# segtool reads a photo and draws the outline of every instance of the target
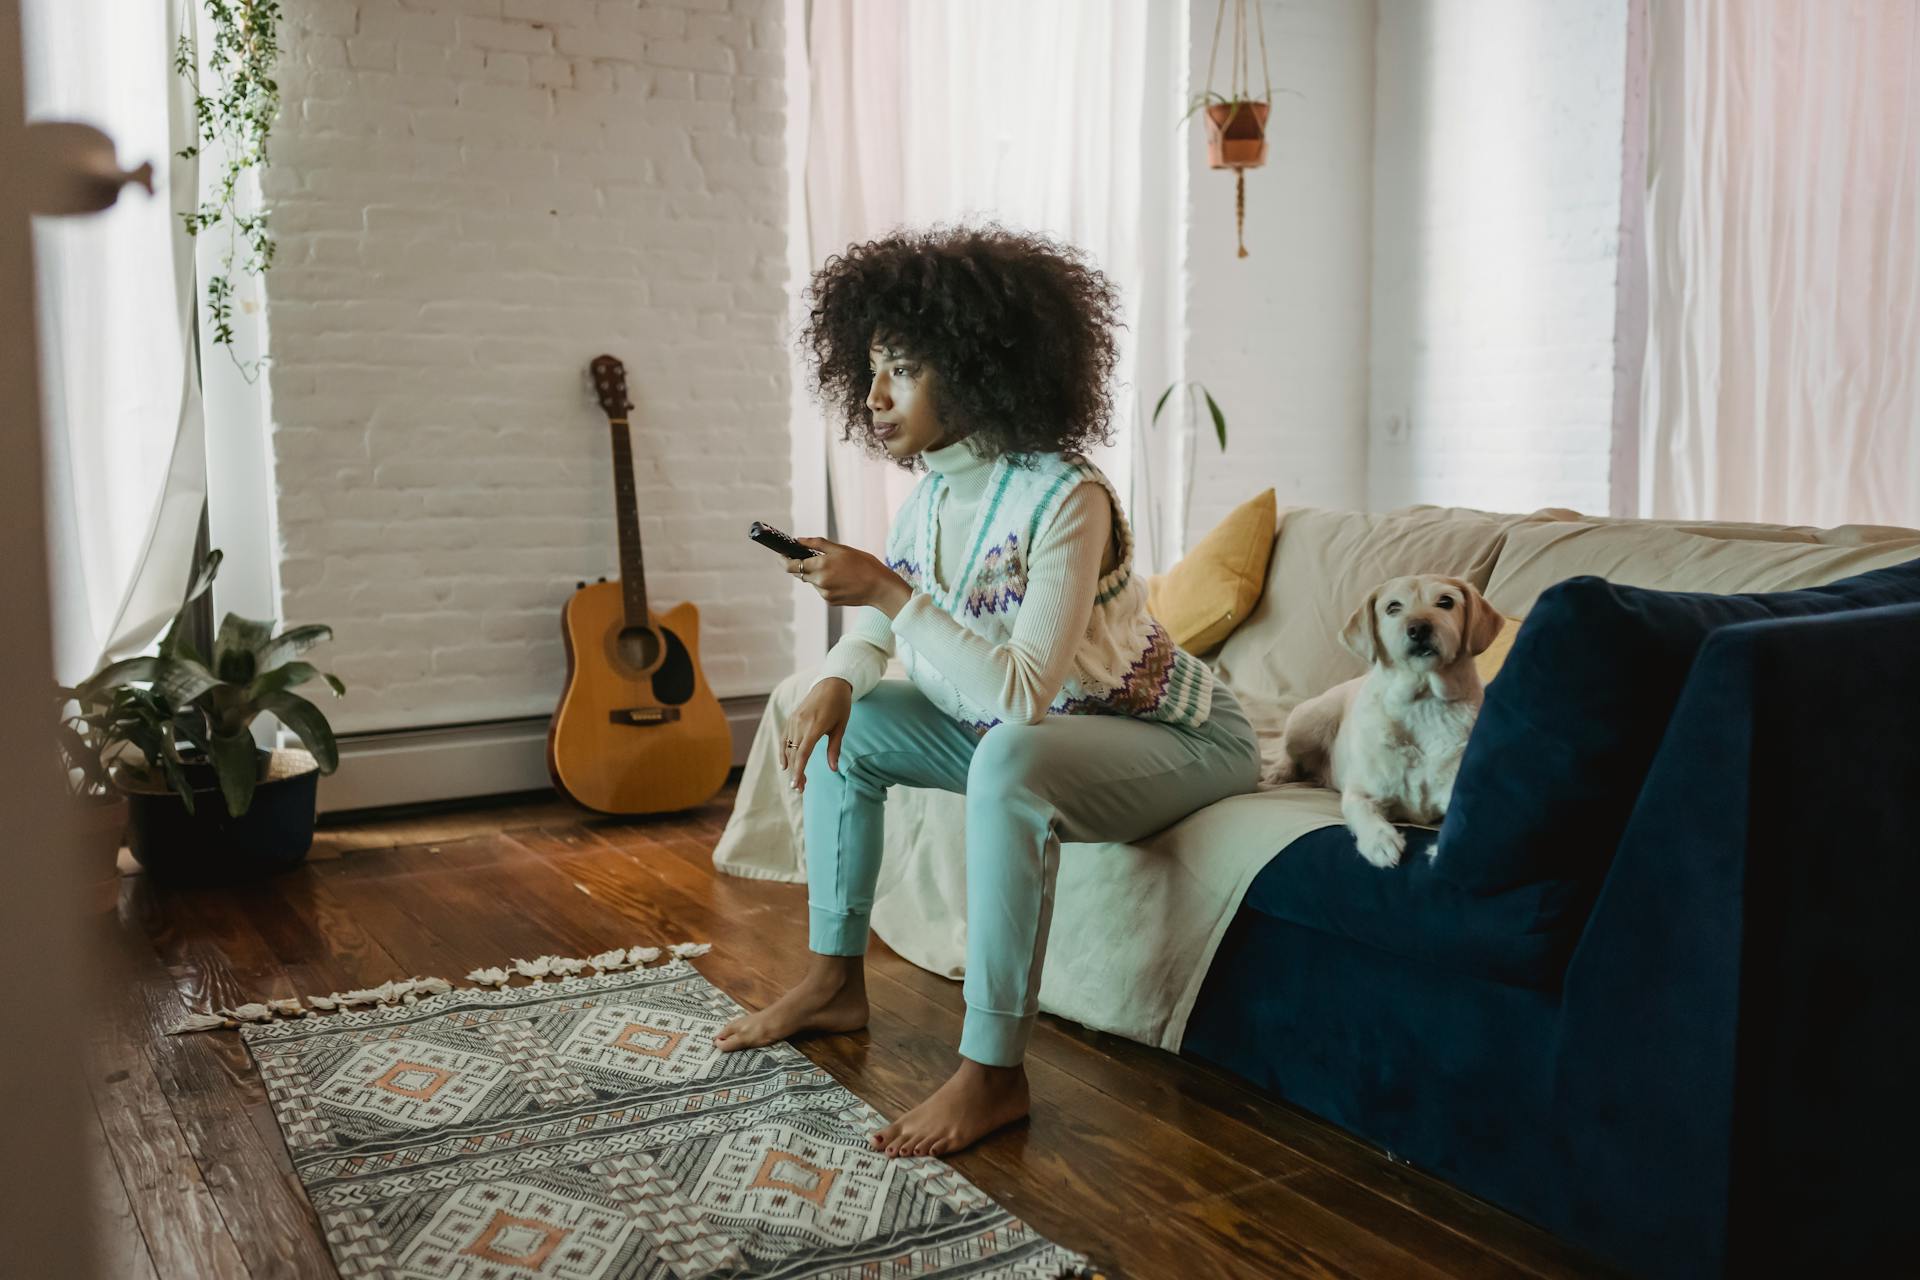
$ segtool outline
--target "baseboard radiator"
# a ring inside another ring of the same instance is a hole
[[[337,772],[320,780],[317,803],[320,814],[337,813],[529,792],[552,788],[545,756],[550,716],[533,717],[343,734],[338,737],[340,760]],[[766,694],[721,699],[733,736],[733,765],[742,765],[765,706]]]

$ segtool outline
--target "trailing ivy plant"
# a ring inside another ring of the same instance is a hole
[[[233,274],[237,260],[247,274],[260,275],[271,266],[275,248],[264,211],[243,214],[238,203],[244,174],[267,163],[269,136],[281,100],[273,72],[278,53],[279,0],[199,0],[213,35],[207,61],[211,84],[202,85],[198,52],[186,21],[175,51],[174,69],[192,89],[196,139],[178,153],[181,158],[194,159],[217,138],[226,164],[210,197],[203,198],[198,208],[182,215],[188,236],[198,236],[225,224],[228,237],[219,268],[206,282],[205,302],[214,344],[224,346],[248,383],[258,377],[259,361],[242,363],[234,352]]]

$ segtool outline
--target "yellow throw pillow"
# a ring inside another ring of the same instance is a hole
[[[1262,593],[1277,526],[1277,498],[1271,488],[1235,508],[1169,571],[1149,579],[1149,609],[1182,648],[1199,655],[1217,647],[1249,615]]]
[[[1522,620],[1503,616],[1502,627],[1494,641],[1485,651],[1474,657],[1475,665],[1483,684],[1491,681],[1499,670],[1512,646],[1514,639]]]

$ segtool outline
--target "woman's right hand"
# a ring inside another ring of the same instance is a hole
[[[780,765],[789,777],[791,789],[804,793],[806,764],[819,740],[824,737],[827,742],[827,761],[830,768],[838,772],[841,741],[849,719],[853,701],[852,686],[844,679],[833,677],[822,680],[814,686],[788,720],[780,754]]]

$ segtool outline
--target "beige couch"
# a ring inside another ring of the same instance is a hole
[[[1350,612],[1379,581],[1406,573],[1446,572],[1467,578],[1505,615],[1522,618],[1543,589],[1569,577],[1590,573],[1632,585],[1721,593],[1806,587],[1920,556],[1920,531],[1862,525],[1828,530],[1768,525],[1678,524],[1596,519],[1557,509],[1521,516],[1423,506],[1380,515],[1297,508],[1283,512],[1263,596],[1255,611],[1209,660],[1246,703],[1271,757],[1286,712],[1300,701],[1363,670],[1337,638]],[[1177,1049],[1209,964],[1254,875],[1297,837],[1340,821],[1335,795],[1297,784],[1223,800],[1140,844],[1064,845],[1041,996],[1043,1010],[1144,1042]],[[896,787],[888,799],[886,850],[874,917],[874,929],[893,949],[925,968],[954,978],[962,974],[965,942],[963,801],[951,794]],[[814,679],[802,671],[775,689],[748,759],[732,819],[713,857],[727,874],[791,881],[806,879],[798,798],[781,783],[776,756],[786,717]]]

